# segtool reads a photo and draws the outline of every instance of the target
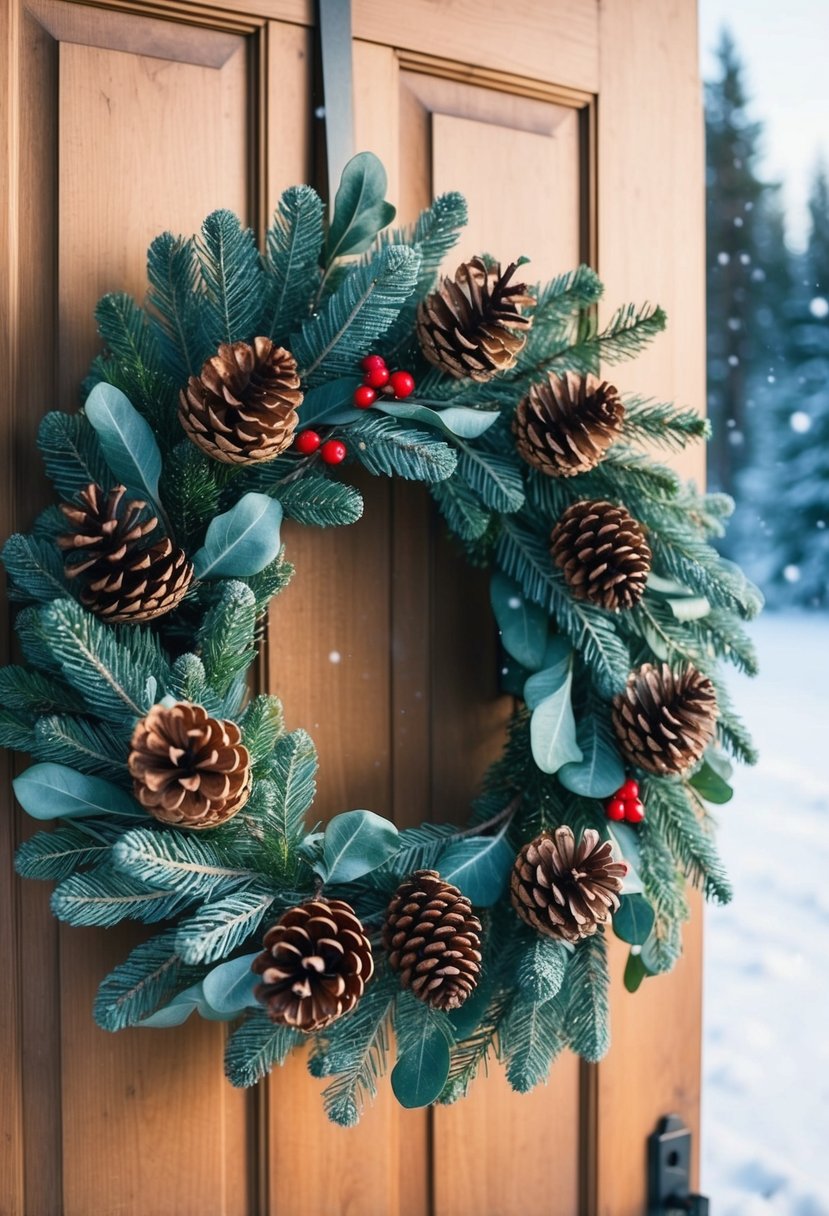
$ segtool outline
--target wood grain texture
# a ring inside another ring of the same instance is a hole
[[[602,0],[600,25],[602,89],[599,104],[599,271],[606,285],[604,316],[623,301],[657,300],[668,310],[669,328],[633,365],[613,372],[621,388],[691,405],[703,414],[705,398],[704,363],[704,191],[703,126],[697,62],[696,5],[688,0]],[[612,1049],[599,1069],[597,1082],[596,1209],[598,1216],[641,1216],[645,1199],[644,1141],[662,1114],[678,1112],[693,1129],[698,1149],[700,1064],[702,916],[699,900],[692,900],[692,922],[684,929],[684,959],[671,975],[646,982],[634,997],[625,993],[620,983],[625,951],[618,942],[613,949]],[[703,481],[705,454],[700,444],[673,462],[683,475]]]

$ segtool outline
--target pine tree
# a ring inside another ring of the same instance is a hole
[[[781,317],[786,347],[786,375],[776,403],[771,457],[762,471],[764,524],[772,543],[765,573],[772,598],[781,602],[794,602],[811,607],[829,604],[829,184],[824,166],[817,169],[809,198],[810,230],[806,249],[797,262],[797,273]]]
[[[732,35],[724,28],[717,51],[720,75],[706,85],[707,236],[708,404],[715,439],[710,451],[709,477],[714,488],[734,495],[740,472],[750,464],[755,446],[753,418],[760,408],[755,389],[760,376],[775,361],[775,320],[770,305],[786,262],[775,188],[761,181],[757,172],[763,125],[750,119],[741,61]]]

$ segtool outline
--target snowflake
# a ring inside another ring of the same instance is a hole
[[[519,597],[515,596],[511,596],[507,601],[509,609],[515,610],[520,609],[522,601]]]
[[[751,256],[747,253],[744,252],[739,255],[739,260],[741,265],[748,266],[751,262]]]
[[[825,319],[829,314],[829,301],[825,298],[821,296],[816,296],[810,302],[809,309],[812,316],[817,319]]]
[[[789,422],[791,429],[799,434],[804,434],[810,430],[812,423],[810,415],[804,411],[800,410],[794,412],[790,415]]]
[[[734,367],[738,366],[740,361],[738,356],[734,355],[729,355],[728,362],[729,366]]]
[[[717,261],[719,265],[724,266],[729,264],[730,260],[730,255],[726,252],[720,252],[717,256]]]
[[[783,578],[789,583],[795,583],[799,581],[801,576],[800,567],[794,564],[788,564],[783,571]]]
[[[328,658],[331,663],[336,665],[340,663],[342,657],[339,651],[333,649],[329,654]]]

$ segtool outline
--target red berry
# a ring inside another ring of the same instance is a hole
[[[638,782],[632,779],[627,779],[616,795],[626,801],[636,801],[639,796],[639,787]]]
[[[375,389],[367,385],[362,385],[355,390],[353,398],[354,404],[357,408],[364,409],[368,408],[373,405],[377,397]]]
[[[626,808],[624,803],[619,797],[614,797],[607,803],[606,810],[607,818],[613,821],[621,821],[625,819],[626,815]]]
[[[379,389],[386,385],[390,380],[389,372],[385,365],[373,367],[366,372],[364,379],[364,384],[369,386],[373,389]]]
[[[341,440],[329,439],[321,446],[321,458],[326,464],[335,465],[339,464],[345,459],[347,452],[346,446]]]
[[[320,435],[316,432],[312,430],[307,430],[298,434],[294,442],[295,448],[303,455],[310,455],[319,449],[322,441]]]
[[[389,383],[396,399],[402,399],[408,397],[414,391],[415,385],[414,379],[410,373],[406,371],[396,371],[390,376]]]
[[[645,808],[643,803],[638,799],[635,801],[628,801],[625,805],[625,818],[628,823],[641,823],[645,817]]]
[[[385,360],[380,355],[374,354],[370,354],[362,359],[360,366],[364,372],[368,372],[376,368],[386,368]]]

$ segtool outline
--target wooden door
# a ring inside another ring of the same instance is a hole
[[[222,1077],[223,1027],[192,1022],[177,1030],[106,1035],[90,1019],[94,986],[127,947],[130,934],[59,928],[48,912],[48,891],[13,880],[11,853],[28,828],[7,798],[1,823],[0,948],[8,983],[0,991],[4,1060],[0,1086],[0,1213],[18,1216],[508,1216],[642,1216],[646,1137],[661,1114],[676,1110],[695,1128],[698,1120],[701,944],[699,907],[677,971],[630,997],[621,986],[622,951],[614,954],[613,1049],[600,1067],[559,1060],[546,1087],[519,1099],[495,1069],[456,1107],[404,1113],[384,1089],[358,1129],[347,1132],[325,1124],[316,1088],[298,1058],[250,1095],[232,1090]],[[47,408],[73,406],[81,376],[96,347],[92,305],[105,290],[144,291],[144,246],[163,227],[190,233],[213,207],[230,206],[260,230],[284,186],[321,175],[313,160],[311,0],[6,0],[0,7],[3,96],[2,288],[3,445],[2,532],[28,526],[45,493],[34,451],[36,421]],[[670,333],[624,374],[624,387],[703,406],[702,134],[693,0],[353,0],[357,146],[377,151],[390,170],[390,195],[405,220],[442,189],[466,192],[473,221],[461,253],[485,249],[504,259],[527,253],[539,278],[591,260],[607,284],[607,311],[626,300],[656,299],[669,310]],[[289,725],[310,729],[321,756],[320,812],[366,805],[406,825],[431,816],[458,818],[500,739],[508,707],[497,697],[494,642],[483,582],[446,544],[422,488],[366,480],[367,515],[350,529],[285,534],[298,577],[273,610],[263,678],[284,699]],[[683,471],[701,476],[700,457]]]

